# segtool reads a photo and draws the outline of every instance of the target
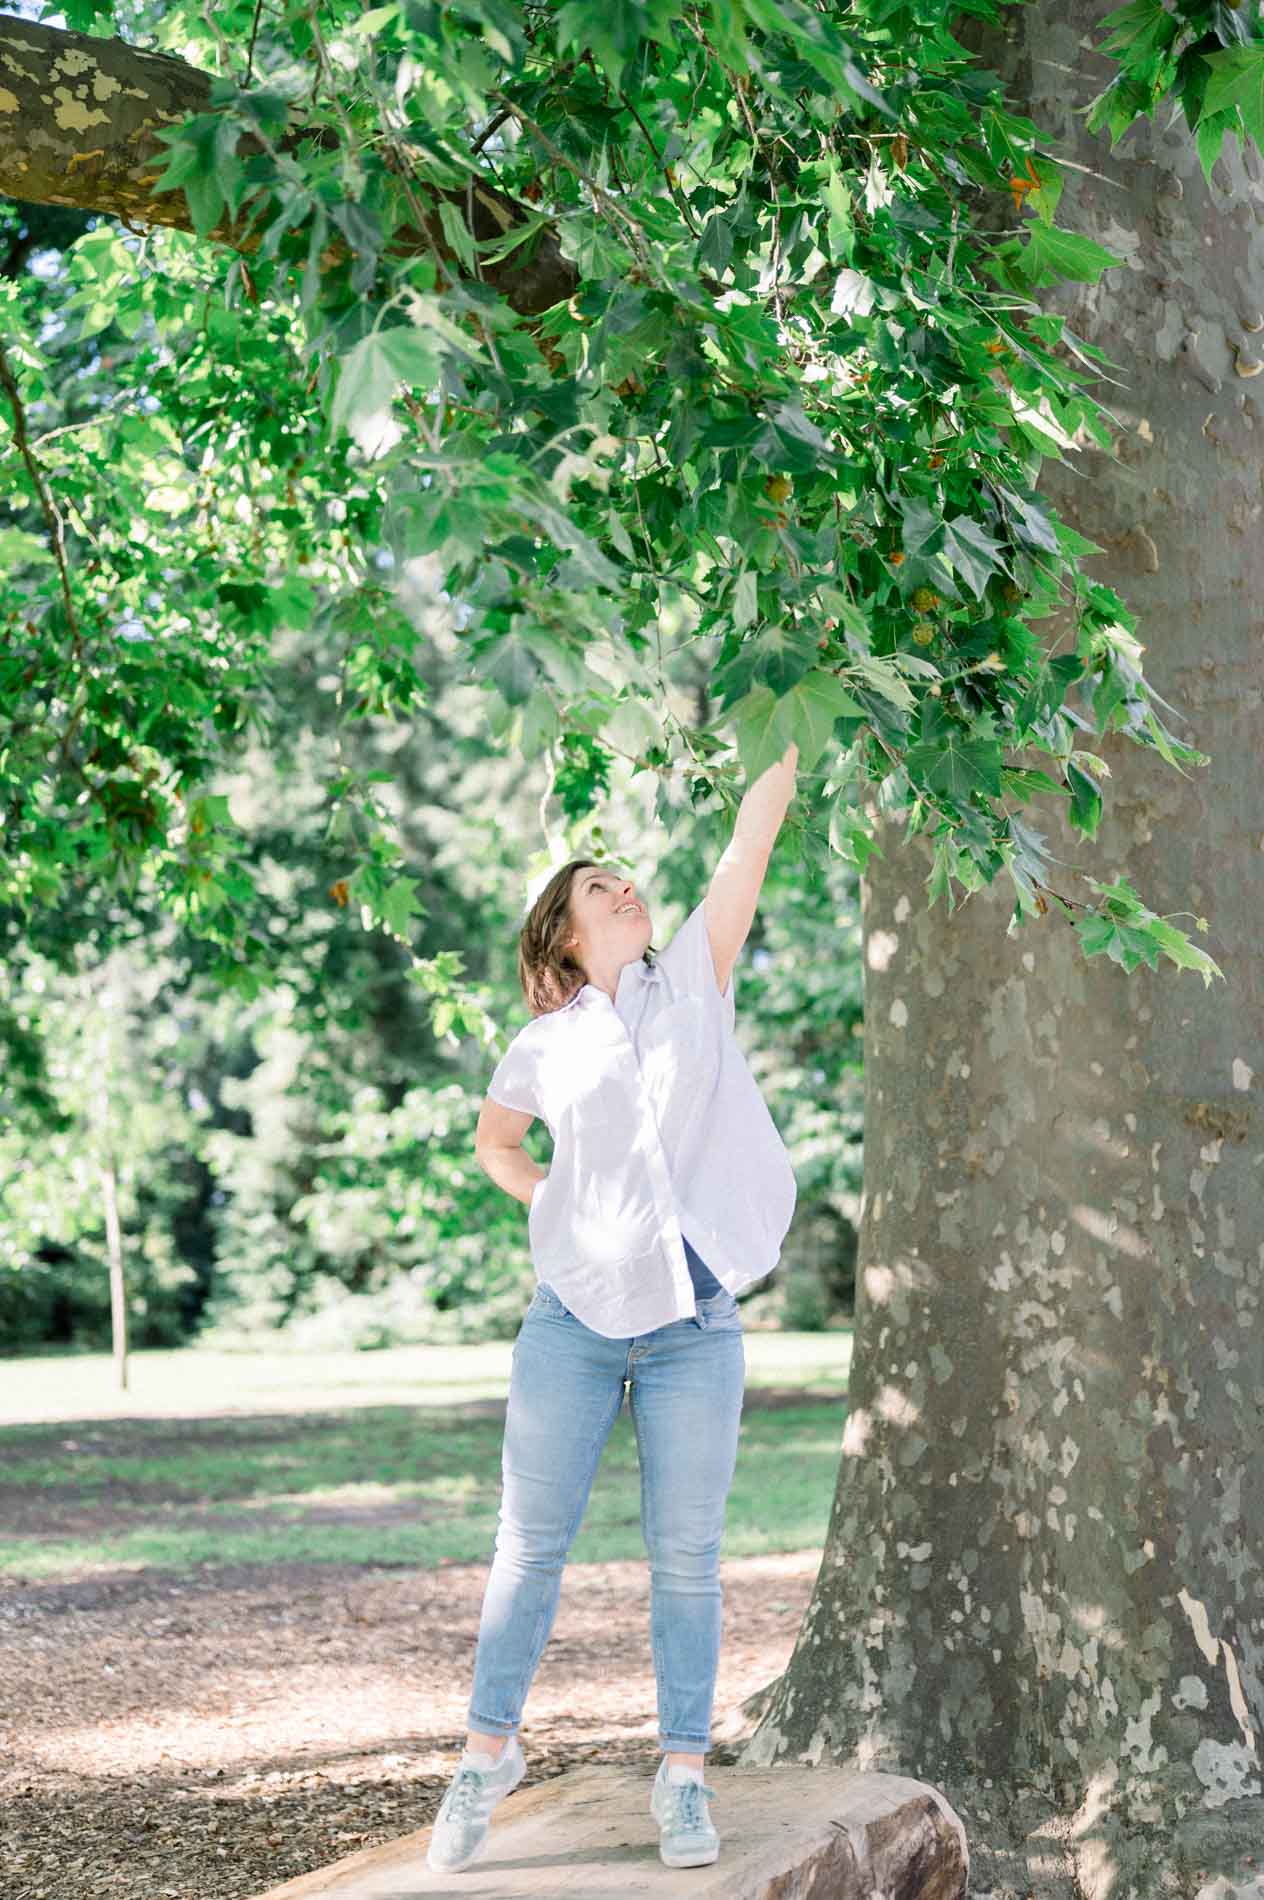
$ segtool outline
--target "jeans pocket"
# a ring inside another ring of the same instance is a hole
[[[531,1305],[538,1310],[560,1317],[567,1315],[568,1310],[553,1289],[545,1283],[538,1281]]]
[[[704,1330],[718,1329],[741,1330],[741,1311],[735,1296],[725,1290],[696,1301],[697,1319]]]

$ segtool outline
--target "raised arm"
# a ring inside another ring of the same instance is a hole
[[[717,865],[705,897],[704,914],[718,985],[722,992],[726,989],[734,964],[750,930],[771,852],[793,794],[798,754],[797,746],[791,743],[779,762],[769,767],[749,786],[740,805],[731,839]]]

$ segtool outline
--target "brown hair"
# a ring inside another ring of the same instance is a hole
[[[519,934],[518,955],[519,979],[528,1008],[533,1016],[551,1013],[570,1001],[588,978],[565,939],[574,927],[569,905],[573,880],[585,867],[611,871],[616,868],[593,860],[575,859],[566,863],[548,880],[531,907]],[[653,952],[651,945],[643,954],[642,960],[650,964]]]

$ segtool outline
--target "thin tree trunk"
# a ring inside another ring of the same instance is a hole
[[[1259,1103],[1264,1070],[1264,772],[1260,771],[1263,379],[1251,380],[1264,313],[1261,162],[1229,139],[1209,191],[1184,122],[1136,125],[1114,153],[1074,115],[1111,76],[1103,60],[1082,51],[1101,9],[1071,0],[1009,15],[1010,48],[989,43],[984,63],[1011,74],[1010,96],[1083,171],[1069,173],[1058,223],[1093,236],[1129,260],[1100,281],[1040,297],[1118,365],[1123,387],[1095,386],[1123,426],[1119,461],[1088,445],[1065,469],[1046,462],[1040,485],[1067,522],[1108,550],[1093,566],[1137,611],[1148,677],[1193,723],[1181,733],[1213,759],[1181,774],[1116,735],[1083,741],[1110,763],[1108,813],[1095,846],[1076,837],[1052,808],[1043,824],[1055,852],[1105,882],[1126,872],[1163,912],[1205,916],[1226,983],[1083,958],[1065,921],[1053,915],[1005,935],[1013,895],[993,887],[949,914],[924,908],[929,850],[886,819],[863,888],[866,1001],[866,1141],[855,1355],[840,1477],[821,1570],[795,1653],[744,1760],[832,1760],[936,1781],[967,1822],[978,1883],[1118,1900],[1197,1892],[1199,1870],[1249,1879],[1264,1856],[1261,1742],[1264,1714],[1264,1163]]]
[[[114,1155],[110,1150],[100,1169],[109,1266],[113,1355],[117,1386],[121,1390],[128,1389],[128,1344],[124,1262],[117,1196],[117,1173]]]

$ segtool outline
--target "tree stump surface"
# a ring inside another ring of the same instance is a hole
[[[724,1896],[726,1900],[965,1900],[969,1862],[964,1826],[942,1795],[927,1783],[894,1775],[794,1766],[764,1770],[709,1768],[706,1783],[717,1791],[710,1810],[720,1834],[720,1856],[712,1866],[669,1870],[658,1857],[659,1830],[648,1809],[652,1781],[606,1765],[572,1771],[507,1797],[494,1812],[484,1857],[458,1874],[432,1873],[425,1864],[430,1828],[358,1853],[271,1890],[255,1900],[422,1900],[422,1896],[495,1900],[572,1894],[609,1900],[641,1900],[641,1896]]]

